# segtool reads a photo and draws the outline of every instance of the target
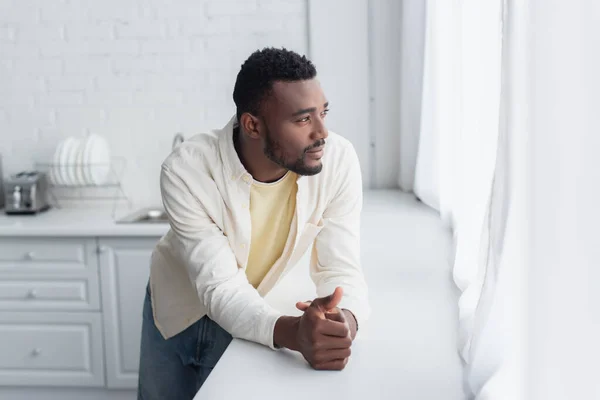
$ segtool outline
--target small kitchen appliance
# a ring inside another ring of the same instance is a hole
[[[46,210],[50,207],[48,202],[49,188],[49,181],[46,173],[38,171],[22,171],[9,177],[4,183],[4,202],[6,214],[35,214]]]

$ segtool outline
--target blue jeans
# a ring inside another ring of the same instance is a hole
[[[143,310],[143,316],[138,387],[138,400],[192,400],[232,340],[232,336],[206,315],[182,332],[170,338],[165,340],[155,325],[152,310],[150,290],[148,285]]]

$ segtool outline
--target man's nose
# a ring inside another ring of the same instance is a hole
[[[313,139],[315,140],[326,139],[328,136],[328,130],[325,124],[325,122],[323,118],[316,118],[315,121],[314,129],[313,134]]]

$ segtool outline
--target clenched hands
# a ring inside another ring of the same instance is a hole
[[[350,356],[352,341],[356,331],[356,326],[352,315],[349,311],[336,308],[342,299],[343,291],[339,286],[331,295],[316,299],[311,302],[299,302],[296,306],[305,313],[300,317],[282,317],[276,322],[274,339],[276,345],[300,352],[313,368],[320,370],[342,370],[346,365]]]

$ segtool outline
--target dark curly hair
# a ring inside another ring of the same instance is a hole
[[[316,75],[316,69],[311,61],[295,52],[283,48],[279,49],[270,47],[255,51],[242,65],[237,77],[233,93],[233,99],[237,108],[238,122],[245,111],[256,115],[259,110],[261,103],[269,94],[275,81],[284,81],[288,82],[313,79]]]

